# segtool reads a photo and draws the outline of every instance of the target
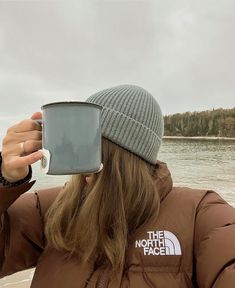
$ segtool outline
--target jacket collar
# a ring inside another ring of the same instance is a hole
[[[159,161],[157,161],[156,178],[156,184],[158,188],[160,198],[161,202],[162,202],[172,189],[173,184],[171,174],[168,168],[166,163]]]

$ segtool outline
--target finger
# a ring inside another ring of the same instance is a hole
[[[36,151],[37,151],[42,148],[42,141],[36,140],[29,140],[24,142],[22,143],[24,144],[21,143],[20,147],[23,153],[24,154],[20,154],[22,155],[27,154],[25,155],[30,154]]]
[[[42,132],[37,130],[33,130],[35,131],[23,132],[16,132],[12,131],[7,133],[6,137],[4,137],[3,142],[2,141],[4,147],[9,147],[9,146],[14,148],[14,144],[15,145],[19,143],[24,142],[28,140],[42,140]]]
[[[2,149],[2,157],[6,158],[10,156],[24,156],[34,152],[42,148],[42,141],[40,140],[28,140],[16,144],[7,146],[8,147],[2,147],[5,149]]]
[[[41,128],[42,123],[41,118],[42,120],[42,113],[40,112],[35,112],[31,117],[32,120],[36,121],[37,125],[39,125]],[[41,121],[38,121],[39,120]]]
[[[32,121],[33,120],[41,119],[42,117],[42,113],[40,112],[35,112],[31,117]]]
[[[16,157],[18,158],[14,159],[14,163],[12,163],[10,164],[16,168],[16,169],[25,167],[29,165],[31,165],[38,161],[42,158],[43,154],[41,150],[40,150],[23,157]]]
[[[36,130],[40,131],[42,129],[41,125],[40,125],[35,121],[31,119],[27,119],[22,121],[21,122],[14,126],[13,126],[11,130],[14,130],[14,132],[18,133],[31,131]]]
[[[16,133],[15,138],[15,142],[17,143],[24,142],[30,140],[41,140],[42,138],[42,132],[37,130],[32,131],[26,132]]]

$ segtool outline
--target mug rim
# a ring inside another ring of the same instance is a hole
[[[77,105],[77,104],[81,105],[85,105],[92,106],[97,108],[102,109],[102,106],[92,103],[88,102],[76,101],[61,101],[57,102],[53,102],[45,104],[41,106],[41,109],[48,108],[46,107],[51,106],[68,105]]]

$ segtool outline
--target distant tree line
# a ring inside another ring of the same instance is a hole
[[[224,109],[214,109],[210,111],[194,112],[188,112],[181,114],[179,113],[171,115],[164,116],[165,125],[165,129],[164,136],[205,136],[228,137],[235,137],[235,108],[229,109]]]

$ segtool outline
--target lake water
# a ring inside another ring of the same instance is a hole
[[[235,140],[201,139],[165,139],[160,153],[159,158],[166,162],[172,174],[173,181],[175,186],[185,186],[215,190],[225,198],[229,203],[235,207]]]
[[[166,162],[172,174],[173,181],[175,186],[185,186],[203,189],[208,189],[216,191],[235,208],[235,140],[184,139],[169,139],[164,139],[159,156],[159,160]],[[26,288],[30,287],[30,280],[33,274],[32,268],[31,270],[18,273],[14,275],[6,277],[0,280],[0,287],[4,287],[13,288],[22,287]],[[34,177],[37,181],[33,189],[39,189],[57,185],[61,185],[69,178],[62,176],[46,176],[40,172],[39,164],[33,166],[34,173]]]
[[[215,190],[225,197],[231,204],[235,206],[235,140],[188,139],[182,138],[184,139],[166,138],[163,142],[158,159],[167,163],[172,175],[173,181],[175,186],[185,186]],[[49,186],[62,185],[70,177],[64,176],[49,176],[41,173],[38,163],[34,167],[34,177],[37,181],[34,187],[36,189],[45,188]]]

